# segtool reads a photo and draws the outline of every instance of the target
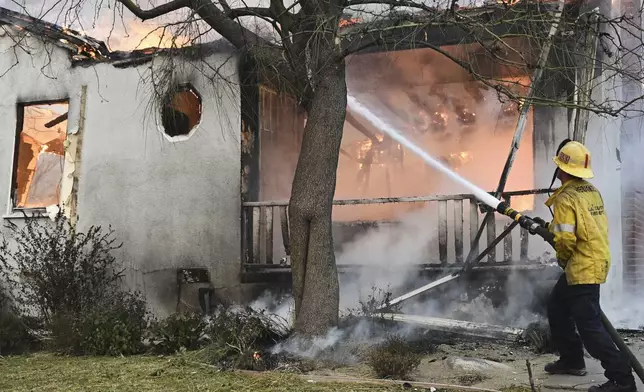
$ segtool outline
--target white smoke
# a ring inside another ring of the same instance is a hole
[[[275,345],[271,350],[271,354],[275,355],[279,354],[294,356],[300,358],[329,360],[334,363],[348,364],[357,363],[361,360],[361,354],[370,348],[385,341],[390,336],[394,335],[405,338],[411,338],[419,333],[415,326],[402,324],[385,326],[376,319],[361,318],[354,322],[342,327],[336,327],[331,329],[323,336],[311,338],[295,335],[286,340]]]
[[[353,308],[359,305],[359,301],[365,301],[369,295],[374,293],[372,288],[383,289],[399,289],[413,276],[419,271],[414,267],[426,261],[428,247],[436,243],[437,220],[432,208],[426,208],[418,212],[404,215],[400,223],[395,225],[385,225],[370,230],[359,236],[353,241],[344,245],[341,253],[337,255],[336,260],[338,264],[360,266],[356,275],[342,282],[340,299],[341,309]]]
[[[420,213],[406,215],[398,226],[373,229],[349,244],[345,245],[345,250],[336,257],[339,264],[359,264],[368,261],[368,268],[363,268],[349,278],[345,278],[341,285],[341,308],[350,308],[358,306],[360,302],[365,302],[374,292],[373,288],[391,290],[395,297],[425,284],[428,280],[419,278],[419,264],[425,263],[432,249],[437,249],[436,242],[436,217],[431,208],[427,208]],[[465,277],[429,292],[424,298],[410,300],[401,310],[406,313],[422,316],[440,317],[485,323],[524,327],[540,318],[533,310],[536,301],[534,296],[548,288],[540,289],[539,282],[520,272],[511,272],[507,278],[507,282],[498,281],[495,277],[487,281],[475,282],[474,298],[466,296],[467,282]],[[501,306],[494,306],[486,287],[500,291],[492,295],[505,297]]]
[[[256,311],[261,311],[279,318],[285,321],[290,326],[292,326],[294,314],[294,302],[292,296],[287,296],[279,297],[268,291],[266,291],[249,305],[250,308]]]

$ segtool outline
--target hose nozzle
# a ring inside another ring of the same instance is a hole
[[[529,217],[521,214],[517,211],[511,208],[508,204],[504,202],[500,202],[495,210],[500,213],[509,217],[515,221],[523,228],[527,230],[532,234],[536,234],[540,236],[547,242],[554,246],[554,238],[553,234],[549,232],[546,228],[542,226]]]

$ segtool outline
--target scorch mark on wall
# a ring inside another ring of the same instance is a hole
[[[71,225],[75,225],[78,219],[77,213],[78,201],[78,185],[80,169],[82,141],[85,126],[86,114],[87,92],[87,85],[81,86],[80,109],[78,127],[69,130],[65,144],[65,161],[61,186],[61,199],[63,213],[70,221]]]

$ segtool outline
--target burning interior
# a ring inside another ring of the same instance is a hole
[[[18,105],[18,120],[14,158],[12,198],[14,209],[43,209],[49,206],[58,204],[60,199],[60,185],[62,181],[67,130],[68,104],[65,100],[61,102],[49,102],[40,104],[24,104]]]
[[[347,62],[347,77],[348,93],[365,105],[374,113],[413,140],[423,149],[477,185],[490,191],[496,188],[518,120],[518,104],[500,96],[496,90],[477,80],[468,72],[443,55],[431,49],[414,49],[353,55]],[[339,162],[335,199],[362,199],[436,195],[452,195],[468,192],[435,170],[362,118],[348,109]],[[293,99],[263,86],[260,90],[259,201],[288,200],[306,118]],[[398,224],[404,216],[417,210],[429,211],[428,218],[438,227],[438,206],[434,203],[391,203],[334,206],[334,237],[338,251],[367,226],[382,226],[390,223]],[[456,45],[442,48],[451,54],[472,64],[480,75],[503,83],[522,97],[526,94],[530,76],[520,67],[509,65],[520,47],[524,62],[533,54],[529,44],[519,39],[508,39],[509,54],[503,62],[491,57],[489,49],[478,44]],[[506,190],[529,190],[534,188],[532,132],[532,111],[530,111],[522,143],[506,186]],[[512,204],[517,210],[531,210],[534,204],[534,195],[513,197]],[[464,226],[468,227],[471,214],[468,203],[461,207]],[[274,235],[277,244],[281,242],[281,231],[276,221]],[[451,228],[455,222],[455,213],[446,213],[446,219]],[[275,247],[273,260],[283,259],[284,254],[278,254],[280,247]],[[450,250],[449,259],[459,258],[458,251]],[[452,243],[455,235],[449,233]]]

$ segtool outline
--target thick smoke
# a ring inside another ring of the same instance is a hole
[[[341,281],[341,308],[354,308],[373,294],[373,288],[390,290],[396,296],[419,287],[433,279],[419,277],[419,265],[436,258],[437,250],[436,232],[437,216],[431,207],[423,211],[405,216],[398,226],[373,229],[345,246],[343,252],[338,255],[337,262],[341,265],[359,264],[363,266],[357,273],[344,277]],[[539,302],[547,289],[548,281],[541,282],[522,272],[513,272],[508,275],[494,273],[486,279],[469,283],[465,278],[449,283],[405,304],[401,310],[406,313],[422,316],[441,317],[494,324],[523,327],[539,319]]]
[[[253,310],[266,312],[286,321],[290,325],[293,318],[294,304],[291,296],[279,296],[269,292],[265,292],[258,298],[249,305]]]
[[[271,351],[272,354],[283,354],[296,356],[302,358],[327,360],[332,362],[345,364],[358,363],[360,359],[360,354],[364,349],[380,343],[393,334],[403,337],[411,337],[416,331],[413,326],[401,325],[386,327],[376,321],[369,319],[360,319],[357,323],[353,323],[347,326],[332,328],[326,335],[313,338],[301,338],[296,335],[274,346]]]
[[[359,362],[358,350],[383,342],[389,334],[396,334],[400,336],[411,336],[415,330],[413,326],[405,325],[400,325],[393,327],[385,327],[381,324],[371,319],[363,318],[344,326],[333,328],[323,336],[319,336],[312,339],[305,339],[295,336],[277,344],[271,349],[271,354],[290,355],[300,358],[329,360],[335,363],[342,363],[349,364]],[[293,298],[289,295],[279,296],[266,292],[249,305],[254,311],[263,311],[267,314],[273,316],[280,325],[284,324],[292,326],[294,305]],[[343,309],[342,315],[346,315],[348,309]]]

